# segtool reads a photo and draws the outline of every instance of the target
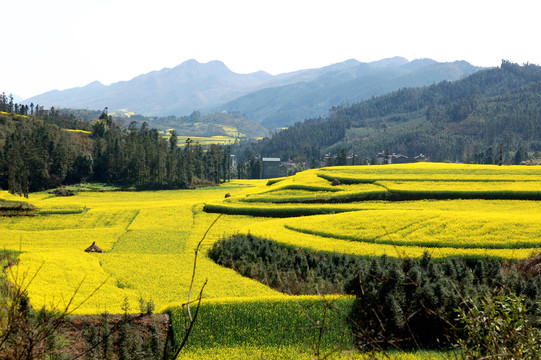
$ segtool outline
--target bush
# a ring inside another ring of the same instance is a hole
[[[539,306],[535,304],[541,293],[541,276],[525,279],[512,267],[504,268],[500,261],[488,259],[471,260],[469,263],[459,258],[449,258],[440,263],[435,261],[426,253],[421,259],[392,259],[384,257],[373,259],[368,267],[360,270],[355,278],[347,284],[346,291],[355,295],[357,300],[353,308],[352,315],[354,322],[352,326],[360,349],[373,351],[391,348],[447,348],[458,341],[461,332],[457,326],[458,316],[455,310],[464,311],[467,307],[466,299],[479,299],[496,290],[507,294],[514,292],[524,295],[526,304],[531,308],[530,314],[536,314],[539,310]]]
[[[541,313],[541,303],[536,303],[541,296],[541,275],[536,271],[540,256],[515,263],[506,263],[498,259],[449,257],[444,259],[432,259],[427,253],[420,259],[400,259],[383,256],[368,258],[292,247],[249,235],[235,235],[217,242],[209,252],[209,257],[219,264],[233,269],[245,276],[255,279],[280,291],[296,294],[333,293],[348,293],[356,296],[350,317],[350,324],[358,348],[367,351],[380,351],[389,349],[450,348],[464,335],[459,319],[460,310],[464,312],[474,305],[482,307],[482,299],[491,293],[516,294],[522,297],[527,316],[538,320]],[[476,299],[469,302],[465,299]]]
[[[513,293],[505,294],[485,295],[478,301],[471,300],[466,302],[467,308],[458,310],[459,326],[462,336],[458,343],[460,358],[469,360],[490,357],[496,359],[519,359],[530,360],[541,359],[541,331],[533,326],[541,325],[539,318],[531,318],[524,300]]]

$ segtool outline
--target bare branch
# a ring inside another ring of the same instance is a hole
[[[191,322],[195,321],[193,320],[191,313],[190,304],[191,294],[195,278],[197,259],[199,250],[202,243],[206,237],[210,230],[223,214],[219,214],[218,216],[208,228],[196,247],[195,252],[194,262],[192,275],[189,292],[188,294],[187,309],[190,321]]]
[[[190,320],[190,324],[186,332],[182,342],[176,352],[173,358],[173,360],[177,358],[180,352],[184,347],[188,339],[192,329],[195,323],[199,311],[202,298],[202,294],[205,287],[208,281],[208,278],[204,283],[200,290],[199,296],[198,298],[198,302],[195,313],[193,319]]]

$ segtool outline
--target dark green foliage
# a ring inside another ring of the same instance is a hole
[[[12,117],[9,129],[5,127],[6,132],[4,132],[5,140],[0,156],[0,187],[6,189],[15,194],[26,195],[30,192],[59,186],[69,180],[77,182],[88,180],[90,169],[84,168],[84,164],[79,159],[76,172],[74,166],[76,158],[82,159],[90,155],[87,149],[89,145],[87,139],[81,138],[79,134],[70,134],[48,123],[36,120]]]
[[[21,115],[28,115],[29,107],[28,105],[25,105],[14,103],[14,98],[12,94],[6,95],[3,91],[0,95],[0,111],[10,113]],[[33,103],[32,105],[32,112],[33,110]]]
[[[295,294],[313,294],[348,293],[357,296],[351,315],[351,326],[356,338],[357,346],[364,350],[377,351],[390,348],[449,348],[459,337],[456,309],[464,309],[469,299],[476,301],[487,294],[499,291],[505,294],[515,293],[525,298],[525,305],[529,308],[528,315],[538,318],[541,313],[540,304],[536,303],[541,296],[541,275],[533,276],[522,267],[489,258],[457,258],[433,259],[427,254],[418,259],[402,259],[383,256],[368,258],[322,252],[287,246],[249,235],[237,235],[218,241],[209,252],[209,257],[219,264],[233,269],[245,276],[255,279],[280,291]]]
[[[162,358],[165,339],[165,334],[160,332],[156,323],[156,317],[149,315],[133,315],[125,314],[120,316],[104,313],[97,319],[93,319],[92,316],[86,316],[78,321],[83,321],[83,337],[86,343],[85,358],[91,359],[132,360],[152,360]]]
[[[304,216],[322,214],[331,214],[350,211],[350,209],[343,209],[330,207],[326,207],[323,205],[316,207],[280,208],[282,207],[270,207],[266,205],[260,206],[232,207],[226,205],[214,204],[206,204],[204,208],[204,212],[214,213],[218,213],[238,215],[244,215],[268,217],[275,217],[280,218]]]
[[[149,327],[149,340],[145,343],[144,348],[144,352],[150,355],[149,359],[156,359],[160,357],[162,350],[162,342],[158,333],[157,328],[155,324],[151,324]]]
[[[223,126],[236,127],[238,138],[251,138],[264,136],[268,134],[268,130],[239,112],[221,112],[202,114],[198,111],[194,111],[191,115],[178,117],[176,116],[145,116],[138,114],[130,117],[130,120],[134,120],[140,123],[147,122],[149,126],[161,129],[167,129],[174,128],[178,134],[190,136],[200,136],[204,137],[220,135],[225,136],[232,136],[232,134],[227,132]]]
[[[87,358],[91,360],[98,360],[98,353],[97,348],[99,341],[98,330],[94,324],[90,324],[83,332],[84,337],[87,344]]]
[[[467,299],[475,299],[494,291],[513,292],[525,296],[527,305],[531,308],[532,314],[540,311],[535,302],[541,294],[541,276],[526,279],[511,267],[504,267],[501,261],[488,259],[466,260],[455,258],[448,258],[441,262],[434,261],[428,254],[420,259],[393,259],[385,257],[372,259],[368,267],[360,270],[353,280],[347,284],[346,291],[356,295],[357,301],[352,314],[354,321],[353,330],[357,335],[357,344],[361,349],[372,350],[391,348],[423,348],[448,347],[458,338],[456,309],[464,308]]]
[[[509,358],[513,359],[534,360],[541,358],[541,334],[539,318],[530,317],[523,299],[513,294],[491,294],[483,296],[479,301],[468,300],[465,308],[458,311],[460,333],[461,337],[457,345],[460,358],[468,360],[491,357],[498,359],[504,359]]]
[[[217,242],[209,252],[209,257],[219,264],[233,269],[245,276],[255,279],[280,291],[293,294],[326,294],[341,293],[345,282],[350,278],[350,274],[355,274],[363,260],[351,255],[319,252],[306,249],[281,246],[270,240],[262,239],[249,235],[235,235],[229,238]]]
[[[134,341],[132,333],[131,325],[127,322],[120,326],[119,332],[116,344],[116,346],[118,349],[118,360],[130,360],[138,358],[139,352],[136,348],[138,342]]]
[[[186,146],[182,149],[175,146],[160,135],[156,129],[149,129],[145,122],[138,128],[135,123],[130,124],[127,133],[115,125],[110,118],[99,120],[94,124],[104,123],[105,131],[101,137],[101,126],[97,126],[99,131],[93,133],[94,139],[94,167],[93,178],[98,181],[142,189],[155,189],[186,188],[194,186],[200,183],[215,184],[225,181],[230,178],[230,154],[228,148],[212,144],[207,151],[203,151],[202,147],[190,141],[186,141]]]
[[[205,152],[200,145],[188,141],[183,149],[177,148],[174,136],[168,141],[160,135],[156,129],[149,129],[145,122],[139,128],[134,121],[127,129],[120,128],[104,110],[92,126],[92,135],[68,132],[59,128],[54,121],[48,121],[57,113],[52,109],[39,118],[35,115],[28,117],[12,114],[0,114],[0,118],[6,121],[0,125],[0,188],[7,189],[12,193],[26,196],[31,192],[88,181],[97,181],[124,187],[143,189],[157,189],[186,188],[223,182],[231,179],[230,162],[230,148],[212,144]]]
[[[100,317],[99,330],[100,343],[99,344],[101,348],[101,359],[112,359],[113,353],[113,342],[112,333],[109,324],[109,317],[107,313],[103,313]],[[89,345],[93,346],[96,344],[91,344]]]
[[[376,258],[348,284],[347,291],[356,295],[357,301],[353,311],[353,317],[356,321],[353,331],[359,335],[358,347],[367,350],[376,350],[380,347],[395,347],[436,346],[448,341],[450,325],[448,323],[447,311],[459,307],[461,299],[454,286],[460,283],[462,287],[469,289],[473,286],[472,272],[456,271],[457,265],[460,271],[463,266],[449,261],[443,266],[434,264],[427,256],[419,261],[407,260],[401,262],[386,257]]]
[[[260,154],[263,156],[275,156],[285,159],[303,159],[309,161],[313,159],[319,160],[321,149],[330,146],[344,138],[346,131],[350,126],[350,121],[346,119],[336,117],[327,119],[320,118],[314,119],[310,119],[297,123],[286,130],[276,133],[270,138],[265,138],[259,142],[250,145],[234,146],[232,151],[244,162],[239,164],[240,167],[245,166],[252,168],[253,154]],[[243,172],[240,177],[247,178],[260,178],[249,172]]]
[[[30,214],[34,213],[37,209],[32,205],[28,203],[24,202],[12,201],[6,201],[0,200],[0,215],[11,215]]]
[[[155,305],[152,299],[148,301],[145,301],[141,296],[139,299],[139,306],[140,314],[152,315],[154,313],[155,309]]]

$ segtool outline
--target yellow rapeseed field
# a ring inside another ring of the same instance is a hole
[[[221,237],[240,232],[269,238],[280,243],[326,251],[363,255],[420,256],[427,250],[437,258],[451,255],[472,256],[490,256],[513,259],[522,258],[539,251],[541,241],[540,202],[529,200],[490,200],[474,198],[491,192],[517,193],[535,196],[541,192],[541,166],[491,166],[423,163],[386,166],[337,167],[306,171],[291,177],[272,180],[239,180],[214,188],[177,191],[111,192],[81,192],[71,197],[56,197],[48,193],[31,194],[28,200],[0,191],[0,200],[28,202],[38,208],[38,216],[0,217],[0,243],[3,248],[21,251],[19,266],[11,267],[11,279],[26,282],[38,272],[28,290],[33,306],[62,306],[82,281],[75,303],[80,302],[102,283],[99,293],[77,309],[77,313],[121,312],[124,299],[128,299],[132,311],[138,311],[140,298],[154,301],[158,310],[186,300],[193,267],[194,249],[211,224],[220,216],[208,233],[198,259],[195,286],[197,290],[208,279],[204,295],[208,299],[231,297],[284,297],[274,290],[215,264],[206,255],[207,249]],[[420,199],[408,201],[386,201],[385,196],[390,190],[411,192]],[[454,200],[432,200],[423,198],[423,193],[453,192]],[[100,254],[83,252],[93,241],[106,252]],[[358,201],[361,194],[379,194],[379,200]],[[469,199],[460,199],[461,192],[475,195]],[[341,179],[341,184],[333,186],[332,179]]]
[[[491,249],[526,248],[541,248],[541,223],[538,218],[541,213],[541,203],[534,213],[513,213],[513,209],[521,203],[505,202],[494,204],[502,211],[489,213],[466,209],[462,211],[414,210],[393,210],[391,205],[389,210],[371,210],[351,212],[333,215],[321,215],[292,220],[285,222],[285,226],[292,230],[325,237],[336,238],[360,242],[406,246],[439,247]]]
[[[101,290],[75,312],[80,313],[121,312],[124,299],[128,299],[132,311],[138,311],[139,299],[152,300],[159,311],[173,302],[186,300],[192,272],[195,247],[217,215],[202,212],[202,201],[223,198],[226,192],[232,193],[244,191],[249,183],[241,182],[210,189],[174,191],[124,192],[82,192],[72,197],[57,198],[45,193],[31,194],[28,202],[41,209],[81,206],[85,212],[74,214],[27,217],[0,217],[0,243],[4,249],[22,250],[19,266],[12,268],[12,279],[18,278],[20,282],[28,281],[39,270],[28,289],[33,306],[63,306],[73,294],[79,283],[83,282],[74,302],[80,302],[104,281]],[[263,220],[244,216],[224,216],[212,228],[203,244],[203,251],[198,260],[195,286],[197,290],[208,279],[204,297],[211,298],[237,296],[276,296],[281,294],[257,282],[244,278],[233,271],[217,265],[205,256],[205,250],[216,240],[251,222],[256,223]],[[106,252],[100,254],[83,252],[93,241]],[[4,192],[0,192],[0,199],[22,201]]]
[[[327,178],[341,178],[353,180],[357,180],[361,182],[386,180],[397,181],[404,180],[433,181],[541,181],[541,166],[508,166],[486,165],[440,163],[418,162],[420,163],[402,164],[395,164],[383,166],[364,166],[360,168],[357,166],[348,166],[323,168],[318,171],[318,175]]]

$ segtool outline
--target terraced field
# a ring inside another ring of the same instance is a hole
[[[359,255],[420,256],[426,250],[436,257],[455,255],[470,257],[487,256],[501,258],[524,258],[541,248],[541,229],[539,222],[541,191],[541,168],[513,166],[505,167],[470,165],[419,163],[387,166],[337,167],[306,171],[290,178],[272,180],[261,190],[207,205],[205,210],[222,213],[285,218],[244,227],[241,232],[268,238],[290,245]]]

